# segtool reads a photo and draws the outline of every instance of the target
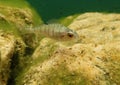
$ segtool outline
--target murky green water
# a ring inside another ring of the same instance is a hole
[[[27,0],[38,12],[40,14],[44,21],[45,22],[51,19],[65,17],[69,15],[78,14],[76,13],[92,12],[115,12],[119,13],[120,11],[120,0]]]

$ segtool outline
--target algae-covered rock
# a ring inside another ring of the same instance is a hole
[[[111,47],[108,46],[108,44],[102,45],[88,44],[76,44],[70,47],[67,47],[63,45],[58,48],[51,54],[51,53],[46,51],[46,54],[48,54],[49,58],[48,56],[47,59],[41,62],[40,63],[40,59],[44,59],[42,58],[47,56],[43,56],[45,53],[41,56],[35,60],[39,59],[39,62],[38,62],[30,67],[30,68],[24,75],[23,79],[22,84],[27,85],[40,85],[38,84],[45,85],[49,85],[53,84],[54,85],[58,84],[63,85],[70,85],[68,84],[77,85],[107,85],[118,84],[120,83],[119,78],[119,72],[118,72],[120,68],[119,63],[119,56],[120,48],[119,50],[120,43],[110,43]],[[114,61],[116,58],[117,57],[118,60],[114,62]],[[46,50],[44,47],[42,50]],[[114,55],[116,55],[117,52],[117,56],[112,56]],[[42,53],[40,50],[40,54]],[[111,51],[114,50],[116,51]],[[34,62],[36,61],[31,61]],[[112,55],[111,54],[112,52]]]
[[[22,9],[16,8],[12,8],[8,6],[9,7],[4,6],[0,6],[0,12],[1,10],[4,15],[4,18],[8,21],[15,23],[15,24],[20,26],[24,26],[24,24],[26,24],[31,25],[32,23],[32,18],[31,20],[32,16],[31,18],[32,15],[29,9]]]
[[[78,42],[73,44],[74,45],[67,45],[61,42],[53,41],[51,39],[45,38],[44,39],[40,41],[40,45],[36,48],[32,56],[33,60],[30,62],[32,62],[25,71],[21,73],[20,77],[18,76],[16,80],[16,84],[19,85],[119,85],[120,83],[119,77],[120,75],[120,33],[119,22],[120,22],[119,18],[120,14],[113,14],[93,13],[84,13],[86,14],[78,15],[68,27],[72,29],[76,30],[79,35],[79,40]]]
[[[27,56],[30,55],[27,50],[30,50],[26,48],[28,47],[29,48],[27,44],[24,40],[24,35],[18,31],[20,30],[18,29],[23,29],[27,26],[32,26],[37,25],[42,23],[42,21],[35,11],[30,7],[28,5],[24,4],[26,2],[11,0],[6,3],[7,2],[3,0],[1,1],[0,2],[0,85],[14,85],[15,78],[17,77],[20,72],[21,70],[22,72],[23,67],[25,67],[27,62],[25,62],[23,61],[29,60]],[[21,5],[22,3],[22,6],[19,7],[19,3]],[[34,42],[30,44],[33,46]],[[18,4],[18,5],[14,6],[16,5],[14,3]],[[35,16],[37,17],[34,17]]]
[[[22,66],[22,59],[20,58],[24,58],[23,56],[25,53],[25,49],[26,45],[25,44],[22,40],[22,39],[16,37],[11,33],[10,33],[0,30],[0,85],[6,85],[8,84],[8,80],[14,76],[12,75],[16,75],[14,74],[10,74],[16,69],[12,67],[16,66],[20,67],[17,65],[21,64]],[[14,73],[16,73],[15,71]]]
[[[32,7],[29,7],[31,6],[27,4],[26,1],[21,1],[11,0],[13,1],[8,1],[8,5],[6,2],[7,1],[0,1],[0,24],[1,28],[0,29],[10,31],[8,32],[12,32],[16,35],[19,35],[23,37],[23,39],[27,45],[31,48],[37,47],[36,46],[36,42],[33,36],[33,34],[27,33],[23,33],[25,28],[31,27],[42,24],[43,23],[40,17],[35,11],[35,10],[32,9]],[[19,5],[15,6],[13,6],[15,5],[11,3],[15,3]],[[19,6],[22,4],[23,6]],[[31,38],[31,39],[29,38],[30,36]],[[21,4],[19,4],[20,2]]]
[[[33,8],[29,5],[27,1],[23,0],[18,1],[16,0],[1,0],[0,3],[0,15],[3,15],[5,19],[9,22],[15,23],[14,24],[18,27],[23,27],[21,26],[25,27],[25,25],[29,25],[27,26],[32,25],[37,25],[42,23],[42,21],[40,17]]]
[[[15,46],[15,40],[14,36],[10,34],[4,33],[1,31],[0,32],[0,79],[1,85],[6,85],[8,79],[10,75],[9,76],[10,71],[11,59],[14,52]]]

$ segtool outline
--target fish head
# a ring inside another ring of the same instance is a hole
[[[68,28],[68,30],[67,28],[65,32],[61,33],[60,38],[61,40],[66,41],[77,40],[79,37],[77,33],[77,32],[74,31]]]

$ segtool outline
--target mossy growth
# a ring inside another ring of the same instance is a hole
[[[18,0],[20,1],[16,0],[1,0],[0,3],[2,3],[2,5],[5,5],[9,6],[7,5],[14,7],[22,7],[20,8],[28,7],[30,5],[24,0]],[[14,2],[14,3],[13,4],[13,2]]]
[[[57,21],[66,26],[67,26],[72,23],[75,18],[79,15],[81,14],[73,14],[75,15],[71,15],[66,17],[63,17],[61,18]]]
[[[46,60],[50,59],[51,57],[51,56],[57,48],[58,46],[54,44],[50,43],[49,43],[45,46],[47,47],[41,48],[44,50],[39,51],[42,53],[38,56],[40,57],[38,57],[34,60],[33,65],[37,65],[36,64],[44,62]]]
[[[50,74],[49,76],[43,76],[45,77],[47,82],[46,81],[47,85],[86,85],[87,83],[87,82],[83,76],[81,75],[83,74],[74,73],[76,72],[70,72],[65,66],[67,65],[62,64],[56,69],[52,69],[51,67]]]
[[[9,21],[1,20],[0,18],[0,30],[5,31],[3,32],[7,32],[13,34],[14,34],[14,36],[18,37],[20,35],[18,31],[15,26],[16,25],[12,25],[14,24],[7,22]]]
[[[46,60],[49,60],[52,54],[52,52],[53,54],[55,50],[58,46],[54,44],[50,44],[53,43],[53,41],[50,42],[45,45],[46,46],[41,49],[43,50],[39,50],[40,54],[41,55],[34,54],[38,56],[37,58],[33,59],[33,55],[31,58],[31,55],[27,55],[25,59],[25,57],[18,57],[20,58],[16,60],[19,60],[19,64],[18,68],[14,69],[16,70],[14,71],[18,73],[16,74],[20,76],[16,76],[15,79],[14,84],[17,85],[22,85],[22,82],[20,81],[22,81],[24,77],[30,69],[31,67],[35,67],[36,65],[41,64]],[[21,69],[21,72],[18,71]],[[16,53],[18,53],[17,51]]]
[[[56,68],[50,68],[49,71],[46,72],[46,70],[44,74],[39,74],[39,72],[37,72],[38,77],[32,77],[32,79],[30,79],[31,80],[35,80],[34,83],[35,81],[37,85],[86,85],[88,81],[81,75],[83,74],[72,72],[71,72],[64,66],[66,66],[64,63],[62,64]],[[30,71],[32,71],[34,72],[30,72],[30,73],[30,74],[27,74],[30,69],[28,70],[28,68],[25,72],[24,70],[24,75],[23,73],[21,77],[20,75],[17,79],[17,81],[16,85],[20,85],[24,84],[28,85],[30,84],[29,80],[29,77],[28,80],[26,77],[24,80],[24,76],[26,75],[33,76],[35,75],[36,73],[33,65],[32,69],[33,67],[33,70]],[[33,73],[35,73],[35,74],[32,74]],[[27,82],[22,82],[25,81]],[[32,81],[31,84],[33,83]],[[42,76],[39,76],[40,75]]]
[[[18,0],[20,1],[16,0],[1,0],[0,3],[0,7],[5,7],[8,8],[6,7],[11,8],[14,10],[12,10],[14,14],[14,11],[17,11],[15,9],[23,9],[24,10],[29,9],[30,10],[32,14],[32,19],[34,27],[35,26],[41,24],[43,24],[43,22],[40,16],[40,14],[39,16],[34,8],[32,8],[32,6],[25,0]],[[5,8],[1,9],[3,10],[0,10],[0,13],[4,14],[2,15],[7,15],[9,10],[7,12]],[[19,17],[23,17],[21,16],[19,15]],[[7,17],[9,18],[8,15]]]
[[[58,19],[53,19],[49,20],[46,22],[47,24],[56,23],[60,23],[66,26],[70,25],[76,17],[80,15],[81,14],[73,14],[75,15],[65,16],[67,17],[62,17]]]
[[[18,26],[16,25],[19,25],[23,24],[25,28],[26,25],[30,25],[32,24],[34,26],[38,25],[43,23],[41,19],[41,18],[31,6],[24,0],[0,0],[0,30],[5,31],[3,32],[9,33],[15,36],[16,45],[15,47],[15,51],[11,60],[11,65],[10,70],[11,68],[10,78],[8,82],[8,85],[15,85],[15,80],[18,75],[19,77],[19,74],[25,69],[23,68],[27,68],[27,65],[30,65],[31,59],[31,55],[26,52],[26,46],[22,39],[21,34],[18,30]],[[26,13],[30,13],[30,17],[28,14]],[[28,22],[25,22],[26,21]]]
[[[108,79],[112,85],[113,84],[119,85],[120,83],[120,50],[118,48],[114,47],[112,48],[111,48],[107,51],[104,52],[108,55],[106,56],[110,56],[108,57],[110,58],[106,57],[107,62],[108,61],[110,61],[106,63],[107,69],[110,71],[107,73]]]

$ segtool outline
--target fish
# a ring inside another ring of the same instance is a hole
[[[79,36],[78,36],[77,32],[71,29],[70,29],[67,27],[61,24],[45,24],[32,28],[25,28],[26,31],[33,32],[38,35],[41,36],[43,36],[51,38],[55,40],[64,41],[66,41],[77,40]]]

